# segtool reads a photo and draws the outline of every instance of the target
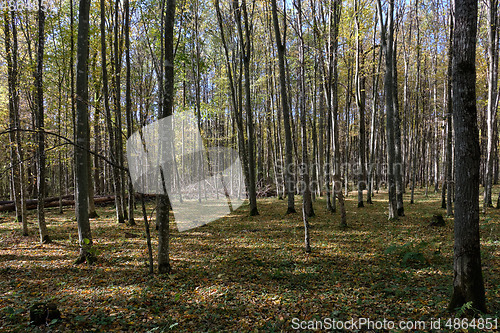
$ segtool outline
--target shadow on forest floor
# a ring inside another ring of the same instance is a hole
[[[326,213],[324,199],[315,201],[316,217],[310,219],[313,253],[307,255],[303,249],[303,226],[300,214],[285,215],[286,202],[271,198],[258,200],[259,216],[248,217],[248,206],[244,206],[230,216],[190,231],[178,233],[172,223],[171,256],[173,272],[166,276],[148,276],[146,265],[147,252],[140,210],[135,211],[137,226],[129,227],[115,222],[113,207],[98,207],[99,218],[92,220],[92,232],[99,259],[95,266],[73,266],[78,247],[77,227],[72,209],[61,215],[48,210],[47,221],[53,244],[39,245],[36,224],[30,224],[30,237],[21,237],[20,224],[12,222],[14,215],[3,213],[0,228],[0,331],[137,331],[141,332],[182,331],[292,331],[292,318],[304,320],[367,318],[374,320],[423,320],[428,322],[433,318],[450,318],[445,311],[451,295],[453,242],[453,218],[445,218],[446,226],[439,228],[428,227],[432,215],[446,212],[440,208],[440,194],[430,194],[428,198],[418,191],[416,204],[410,205],[406,194],[405,216],[394,222],[387,221],[386,193],[376,194],[373,205],[357,208],[356,197],[353,192],[347,198],[348,229],[339,229],[339,214]],[[492,209],[481,217],[482,256],[488,308],[494,317],[500,315],[500,210]],[[39,301],[54,301],[62,312],[62,320],[47,328],[29,326],[28,307]],[[125,238],[125,232],[140,236],[136,238]],[[156,233],[153,228],[153,248],[156,249]],[[35,223],[35,214],[31,211],[30,221]]]

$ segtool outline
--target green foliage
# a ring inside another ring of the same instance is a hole
[[[464,304],[457,310],[456,315],[458,317],[460,317],[467,313],[471,312],[469,311],[474,311],[473,304],[472,306],[473,302],[471,301]]]
[[[19,320],[20,316],[26,310],[22,309],[15,309],[9,306],[2,309],[4,313],[5,317],[8,321],[15,322]]]
[[[410,267],[420,267],[428,265],[428,261],[424,255],[423,250],[429,247],[429,243],[424,241],[417,244],[413,242],[409,242],[402,245],[392,245],[387,248],[384,252],[384,254],[392,254],[396,256],[400,259],[403,266]]]

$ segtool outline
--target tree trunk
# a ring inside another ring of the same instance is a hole
[[[341,215],[340,227],[343,229],[347,227],[346,213],[344,201],[344,196],[342,192],[342,180],[338,175],[334,175],[333,177],[334,191],[336,194],[339,202],[339,206]]]
[[[339,83],[338,74],[338,47],[339,43],[338,39],[342,5],[342,1],[338,0],[333,1],[333,6],[330,21],[330,29],[329,34],[330,42],[329,44],[330,48],[331,78],[332,85],[330,90],[331,108],[331,118],[332,140],[331,144],[333,149],[333,165],[334,169],[333,176],[333,182],[335,183],[332,200],[332,207],[334,212],[336,210],[335,197],[339,199],[339,204],[342,216],[345,217],[345,209],[343,203],[342,192],[342,182],[334,180],[337,178],[340,179],[340,155],[339,132],[339,118],[338,87]],[[345,219],[341,218],[341,225],[345,225]]]
[[[39,0],[38,21],[38,38],[37,61],[37,68],[35,74],[36,104],[37,110],[35,113],[35,127],[38,132],[36,136],[37,148],[36,157],[37,155],[37,185],[38,207],[38,223],[40,235],[40,241],[43,243],[52,243],[46,226],[44,204],[44,200],[46,193],[45,169],[46,165],[44,126],[44,108],[43,85],[43,66],[44,48],[45,42],[44,38],[45,18],[45,13],[41,8],[42,4],[42,0]]]
[[[110,153],[110,159],[114,165],[117,165],[117,157],[115,139],[115,131],[113,126],[109,102],[108,76],[107,67],[106,35],[105,1],[102,0],[100,2],[100,11],[101,53],[102,73],[104,106],[105,112],[107,130],[109,137],[109,141],[108,141]],[[119,172],[116,167],[112,167],[112,185],[115,195],[115,206],[117,219],[118,223],[123,223],[124,221],[122,209],[121,210],[119,183]]]
[[[251,106],[251,99],[250,64],[252,47],[250,37],[250,29],[246,6],[246,0],[242,0],[241,7],[238,0],[233,0],[233,9],[237,25],[238,33],[241,45],[240,44],[241,59],[243,60],[245,84],[245,108],[247,119],[247,142],[248,164],[248,196],[250,204],[250,216],[254,216],[259,215],[257,207],[256,194],[255,158],[254,147],[255,146],[254,142],[253,113]],[[242,28],[241,16],[243,13],[244,33]]]
[[[355,96],[357,108],[359,112],[359,155],[358,159],[359,167],[357,174],[358,204],[358,208],[364,207],[363,198],[363,191],[366,186],[366,172],[365,137],[365,115],[366,101],[365,78],[363,71],[364,59],[362,43],[360,39],[359,4],[357,0],[354,1],[355,10],[356,42],[356,67],[355,78],[356,92]]]
[[[488,94],[487,117],[487,140],[486,163],[485,188],[483,206],[483,212],[486,212],[486,207],[492,207],[492,199],[493,167],[494,153],[495,151],[493,145],[495,141],[494,134],[494,123],[496,122],[498,102],[497,92],[498,76],[498,43],[497,39],[498,5],[498,0],[489,0],[488,25],[488,60],[489,64],[488,77]]]
[[[479,224],[479,175],[480,159],[479,134],[477,123],[476,92],[476,72],[475,61],[478,2],[473,0],[456,0],[455,5],[455,27],[453,37],[453,73],[452,77],[454,126],[455,132],[455,161],[456,197],[454,237],[455,238],[453,295],[448,308],[451,312],[468,302],[472,302],[472,307],[486,313],[485,292],[482,273],[481,262]]]
[[[278,59],[280,76],[281,96],[285,135],[285,160],[284,175],[285,183],[288,199],[288,204],[287,213],[296,213],[294,202],[294,186],[293,175],[290,173],[293,167],[292,154],[293,145],[292,141],[290,123],[290,114],[288,104],[285,64],[286,40],[286,17],[283,18],[283,39],[282,39],[279,25],[276,0],[271,0],[274,29],[278,53]],[[283,14],[286,16],[286,7]]]
[[[125,0],[125,45],[126,67],[126,112],[127,134],[127,139],[132,135],[133,131],[132,105],[131,92],[131,75],[130,52],[130,7],[129,0]],[[135,226],[134,213],[134,194],[133,185],[130,177],[130,173],[127,173],[128,195],[128,225]]]
[[[231,65],[229,50],[225,37],[222,14],[220,8],[219,0],[215,0],[215,4],[218,22],[221,35],[221,40],[224,50],[226,60],[227,72],[227,76],[228,76],[232,107],[234,116],[233,118],[236,125],[238,140],[238,150],[241,162],[243,166],[248,166],[248,161],[247,150],[245,144],[245,138],[242,113],[242,99],[237,97],[241,95],[241,69],[238,81],[238,88],[236,85],[234,79],[236,73]],[[249,168],[243,168],[244,174],[244,181],[247,189],[249,186],[248,182],[249,178]],[[238,193],[238,198],[240,198],[240,193]]]
[[[394,108],[393,112],[394,138],[394,151],[395,155],[393,171],[394,171],[394,177],[396,185],[397,212],[398,216],[404,216],[404,208],[403,197],[404,191],[402,161],[401,136],[400,123],[401,123],[399,107],[398,92],[398,84],[397,61],[397,41],[394,41],[394,46],[392,51],[393,59],[392,63],[393,69],[393,98]]]
[[[420,92],[421,88],[420,71],[420,29],[418,13],[418,5],[415,8],[415,15],[417,35],[417,39],[416,70],[416,89],[415,108],[416,112],[414,113],[413,126],[413,134],[412,155],[411,159],[412,163],[411,178],[411,195],[410,204],[414,204],[414,198],[416,182],[417,165],[417,161],[419,140],[419,128],[418,117],[420,105]]]
[[[159,117],[160,119],[166,117],[171,116],[173,112],[174,96],[174,29],[176,4],[175,0],[166,0],[165,6],[164,29],[164,50],[165,54],[164,69],[163,105]],[[169,258],[169,240],[170,236],[169,227],[169,218],[170,202],[166,192],[159,196],[157,219],[158,231],[158,269],[160,274],[169,273],[171,269]],[[162,173],[163,177],[170,177],[170,175],[165,175]]]
[[[91,154],[90,140],[91,135],[90,132],[90,125],[89,123],[87,138],[88,136],[88,146],[86,147],[88,156],[87,158],[88,168],[87,166],[88,178],[88,211],[89,218],[97,218],[98,216],[95,205],[94,198],[95,192],[93,174],[92,175],[93,166],[93,162]],[[95,100],[99,99],[98,93],[99,89],[96,88]],[[95,62],[90,64],[91,68],[95,67]],[[94,113],[93,117],[95,121],[97,112]]]
[[[194,66],[195,74],[194,72],[195,100],[195,104],[197,120],[197,125],[200,130],[202,125],[201,122],[201,72],[200,61],[201,53],[200,49],[199,28],[199,1],[197,0],[194,3],[195,7],[194,14],[194,34],[195,46],[193,51],[195,52],[194,56],[196,60],[195,61]],[[205,165],[203,162],[203,155],[202,148],[203,144],[202,139],[197,142],[199,151],[196,155],[197,161],[197,168],[201,170],[201,174],[205,173],[204,169]],[[201,204],[202,198],[202,190],[203,182],[198,182],[198,200]]]
[[[453,130],[452,117],[453,110],[452,85],[451,81],[452,77],[453,43],[453,36],[454,24],[453,16],[450,8],[449,21],[449,33],[448,58],[446,83],[447,113],[446,118],[447,122],[446,157],[446,184],[447,190],[446,207],[448,216],[453,216],[453,204],[452,200],[453,184],[453,161],[452,140]]]
[[[153,274],[154,272],[153,257],[151,240],[150,231],[150,226],[149,219],[147,215],[145,202],[144,198],[144,194],[141,193],[141,204],[144,221],[145,227],[145,231],[147,244],[148,254],[148,272],[149,274]]]
[[[385,57],[385,80],[384,84],[386,101],[386,124],[388,172],[387,177],[388,181],[389,203],[389,220],[398,219],[397,208],[396,188],[394,171],[395,159],[396,154],[395,149],[394,120],[394,107],[393,100],[394,96],[393,87],[394,83],[393,74],[394,65],[393,67],[393,35],[394,31],[393,22],[394,0],[390,0],[388,12],[385,23],[383,18],[381,1],[377,0],[381,31],[381,42]]]
[[[375,164],[376,148],[377,132],[377,121],[378,99],[379,91],[378,93],[379,75],[381,67],[382,54],[382,50],[380,49],[378,60],[376,63],[376,56],[374,51],[372,62],[373,60],[372,74],[373,78],[372,91],[372,110],[370,130],[370,144],[368,178],[367,203],[372,204],[372,200],[373,192]],[[375,47],[376,39],[376,26],[378,21],[375,15],[375,20],[376,24],[374,29],[373,38],[373,44]]]
[[[9,115],[9,124],[11,130],[20,128],[19,111],[18,81],[17,77],[18,73],[17,56],[18,49],[17,44],[17,35],[15,19],[15,11],[11,11],[12,25],[12,42],[10,34],[11,25],[9,19],[9,12],[5,11],[5,26],[4,30],[5,36],[5,44],[8,72]],[[28,236],[28,227],[26,217],[26,207],[24,195],[24,186],[23,182],[24,170],[21,151],[21,142],[20,133],[12,130],[9,134],[9,138],[11,162],[11,173],[17,221],[22,223],[23,236]]]
[[[88,68],[89,46],[88,36],[89,32],[89,22],[90,0],[80,0],[79,9],[77,53],[76,102],[76,119],[75,123],[76,127],[75,167],[76,182],[75,193],[75,212],[77,220],[80,248],[79,258],[75,262],[79,264],[86,261],[90,264],[95,261],[95,255],[92,249],[92,238],[88,212],[88,153],[86,149],[89,147],[89,125],[88,102]]]
[[[87,161],[88,165],[87,169],[88,175],[88,202],[89,218],[97,218],[98,216],[95,205],[94,198],[94,180],[92,176],[92,159],[90,155],[89,151],[87,151],[87,156],[88,154]],[[90,142],[89,142],[88,141],[89,147],[88,145],[87,149],[90,150]],[[90,141],[90,131],[88,136]]]
[[[306,107],[306,89],[305,84],[306,76],[304,58],[305,46],[301,28],[298,29],[299,47],[299,70],[300,74],[299,81],[299,107],[302,136],[302,166],[301,170],[303,185],[302,183],[303,211],[306,216],[305,222],[307,225],[307,217],[311,217],[314,216],[314,211],[312,203],[310,180],[310,167],[308,153],[307,126]],[[298,12],[297,21],[298,19],[298,27],[302,27],[302,8],[300,0],[293,2]]]
[[[115,125],[114,129],[115,135],[115,141],[109,143],[115,145],[116,162],[118,166],[123,167],[124,164],[123,153],[122,122],[121,105],[121,50],[118,31],[120,26],[119,17],[119,0],[115,0],[114,21],[114,34],[113,49],[114,73],[113,77],[114,87]],[[119,203],[119,214],[118,223],[124,223],[127,218],[127,213],[125,200],[124,173],[124,169],[115,168],[117,175],[115,180],[117,189],[115,194]]]

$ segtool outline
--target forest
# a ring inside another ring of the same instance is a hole
[[[500,312],[500,173],[498,119],[499,0],[383,0],[0,0],[0,146],[0,226],[0,331],[60,332],[156,332],[421,331],[497,331]]]

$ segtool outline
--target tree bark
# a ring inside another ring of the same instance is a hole
[[[374,51],[372,62],[373,60],[372,75],[373,79],[372,88],[372,109],[370,129],[370,138],[368,178],[367,203],[372,204],[373,189],[374,181],[374,174],[376,167],[375,162],[376,150],[377,131],[378,103],[378,99],[379,91],[378,93],[379,75],[381,67],[382,57],[382,49],[380,48],[378,59],[376,63],[376,55]],[[376,14],[375,16],[375,26],[373,36],[373,45],[375,49],[376,37],[376,27],[378,22]]]
[[[331,71],[331,81],[332,85],[330,90],[331,110],[331,143],[333,150],[333,175],[334,189],[332,199],[332,208],[334,212],[336,210],[335,197],[338,198],[342,217],[345,217],[345,209],[343,204],[342,189],[342,182],[334,179],[340,179],[341,170],[340,169],[340,155],[339,132],[339,114],[338,91],[339,80],[338,65],[338,47],[339,43],[338,39],[342,5],[342,1],[334,0],[332,6],[332,10],[330,19],[329,44],[330,49],[329,51]],[[341,226],[347,223],[345,218],[341,218]]]
[[[453,127],[452,121],[453,117],[452,112],[453,114],[452,81],[452,71],[453,49],[453,41],[454,21],[452,13],[452,9],[450,9],[449,18],[449,33],[448,56],[448,63],[446,83],[447,113],[446,118],[447,122],[446,155],[446,184],[447,190],[446,207],[448,216],[453,216],[453,204],[452,200],[453,186],[453,158],[452,143]]]
[[[18,53],[17,40],[17,35],[15,19],[15,11],[11,11],[12,25],[12,41],[10,36],[11,26],[9,18],[9,13],[7,10],[4,15],[5,21],[4,33],[5,35],[5,45],[7,62],[8,80],[9,108],[9,125],[11,130],[20,127],[19,114],[18,77],[17,51]],[[20,133],[12,130],[9,134],[9,138],[11,162],[11,173],[17,221],[22,223],[23,236],[28,236],[28,226],[26,216],[26,205],[24,195],[24,186],[23,182],[24,174],[24,168],[22,160],[21,147],[21,142]]]
[[[40,236],[40,241],[43,243],[52,243],[46,226],[44,204],[44,200],[46,193],[46,187],[45,172],[46,164],[45,147],[44,124],[44,108],[43,85],[43,63],[45,40],[44,36],[45,20],[45,13],[42,9],[42,0],[39,0],[38,21],[38,38],[37,61],[37,68],[35,74],[36,104],[37,111],[35,113],[35,125],[37,132],[36,138],[37,146],[37,150],[36,154],[37,158],[37,185],[38,207],[38,224]]]
[[[253,112],[251,106],[251,98],[250,65],[252,47],[250,37],[250,27],[249,25],[246,0],[242,0],[241,7],[238,0],[233,0],[233,10],[238,32],[240,43],[241,60],[243,61],[245,85],[245,110],[247,118],[247,140],[248,166],[248,196],[250,204],[250,216],[254,216],[259,215],[257,207],[256,194],[256,178],[254,144]],[[243,16],[244,29],[243,30],[242,18],[242,14]]]
[[[238,152],[243,166],[248,166],[248,161],[247,150],[245,144],[245,137],[242,113],[242,99],[237,97],[241,96],[241,70],[238,80],[238,88],[233,77],[236,76],[236,70],[232,67],[229,52],[229,48],[226,41],[224,30],[223,20],[221,11],[219,1],[215,0],[215,5],[218,23],[221,35],[221,40],[224,50],[225,57],[226,59],[227,75],[229,82],[232,108],[234,117],[233,118],[236,125],[238,140]],[[246,188],[250,188],[248,182],[250,177],[248,176],[249,168],[243,168],[244,174],[244,180]],[[240,193],[238,193],[238,198],[240,198]]]
[[[363,196],[363,191],[366,186],[366,160],[365,147],[366,143],[365,134],[365,119],[366,97],[365,83],[366,79],[364,73],[364,57],[362,43],[360,39],[359,4],[357,0],[354,2],[356,34],[356,63],[355,82],[356,88],[355,95],[356,103],[359,114],[359,144],[358,167],[357,178],[358,200],[358,208],[364,207]]]
[[[394,120],[394,107],[393,100],[394,96],[393,87],[394,82],[393,75],[393,44],[393,35],[394,31],[393,22],[394,0],[389,0],[389,7],[385,23],[383,18],[381,1],[377,0],[381,31],[381,42],[385,57],[385,79],[384,83],[386,103],[386,124],[388,172],[387,177],[388,181],[389,203],[389,220],[398,219],[397,208],[396,187],[394,171],[395,159],[396,154],[395,149]]]
[[[452,78],[454,127],[455,131],[455,161],[456,197],[454,239],[455,237],[453,294],[448,309],[452,311],[470,301],[475,309],[486,312],[485,292],[481,264],[479,221],[479,174],[480,160],[479,131],[477,125],[476,89],[476,71],[475,62],[478,2],[473,0],[456,0],[455,5],[455,27],[453,37],[453,74]]]
[[[290,173],[293,167],[292,154],[293,145],[292,141],[290,123],[290,114],[288,106],[286,75],[285,67],[286,37],[286,18],[283,19],[283,38],[282,40],[279,24],[276,0],[271,0],[274,29],[278,53],[278,59],[280,76],[281,96],[285,135],[285,158],[284,175],[285,183],[288,199],[288,204],[287,213],[296,213],[294,202],[294,186],[293,175]],[[286,7],[283,14],[286,15]]]
[[[415,15],[417,35],[417,40],[416,69],[416,93],[415,106],[416,112],[414,113],[413,124],[413,138],[412,151],[411,162],[412,166],[411,175],[411,195],[410,204],[414,204],[414,200],[417,172],[417,161],[419,141],[419,119],[418,117],[420,105],[420,95],[421,87],[420,70],[421,66],[420,61],[420,23],[418,13],[418,7],[416,4],[415,9]]]
[[[114,71],[113,80],[114,86],[115,126],[113,129],[115,132],[115,141],[109,143],[115,145],[116,162],[121,168],[124,164],[123,149],[122,124],[121,101],[121,67],[122,61],[121,44],[118,33],[120,24],[119,15],[119,6],[120,0],[115,0],[114,19],[114,30],[113,51]],[[124,170],[115,168],[117,175],[115,180],[117,189],[115,194],[117,199],[119,202],[119,212],[118,223],[124,223],[127,218],[127,213],[125,199],[125,184]]]
[[[110,153],[110,160],[116,165],[118,160],[116,151],[115,136],[116,132],[113,125],[109,101],[108,75],[107,68],[106,25],[105,8],[105,4],[104,0],[100,0],[100,15],[101,49],[101,64],[102,68],[103,94],[107,131],[109,136],[109,141],[108,141]],[[124,220],[120,198],[119,181],[120,181],[118,168],[112,167],[112,185],[115,195],[115,209],[118,223],[123,223]]]
[[[488,100],[486,120],[487,122],[487,140],[486,163],[483,208],[483,212],[486,212],[487,207],[492,207],[492,199],[493,167],[494,154],[495,152],[493,145],[495,141],[494,123],[496,122],[498,102],[497,92],[498,78],[498,37],[497,39],[498,29],[497,25],[498,21],[498,0],[488,0],[488,53]]]
[[[301,26],[302,28],[302,10],[301,1],[300,0],[293,2],[297,10],[299,48],[299,70],[300,74],[299,79],[299,107],[301,128],[302,144],[302,166],[301,170],[303,185],[301,190],[303,198],[303,211],[306,216],[304,222],[308,229],[307,217],[311,217],[314,216],[314,211],[312,203],[312,199],[310,181],[310,168],[308,152],[307,127],[306,106],[306,88],[305,83],[306,77],[304,58],[305,46]]]
[[[394,173],[394,178],[396,185],[396,190],[397,212],[398,216],[404,216],[404,206],[403,199],[404,189],[403,178],[402,159],[401,136],[401,131],[400,127],[401,121],[400,116],[398,94],[398,84],[397,61],[397,41],[394,41],[394,46],[392,51],[393,59],[392,63],[393,69],[392,71],[393,75],[393,86],[392,90],[394,107],[393,111],[394,141],[394,154],[395,154],[393,171]]]
[[[88,212],[88,153],[86,149],[89,145],[88,85],[88,68],[89,46],[88,36],[89,32],[89,22],[90,0],[80,0],[79,9],[77,55],[76,98],[76,127],[75,166],[76,183],[75,194],[75,212],[77,220],[80,248],[79,258],[75,261],[78,264],[86,261],[90,264],[95,261],[95,254],[92,248],[92,238]]]
[[[173,114],[174,94],[174,30],[176,3],[176,0],[166,0],[165,5],[164,30],[164,53],[165,51],[164,72],[163,103],[160,112],[159,119],[170,116]],[[160,274],[170,273],[171,267],[169,257],[169,240],[170,236],[169,227],[169,220],[170,202],[166,192],[159,196],[157,217],[158,233],[158,269]],[[170,177],[170,175],[166,175],[162,173],[162,177]]]
[[[125,8],[125,46],[126,68],[126,112],[127,138],[131,136],[133,132],[132,102],[131,93],[131,75],[130,52],[130,5],[129,0],[125,0],[124,6]],[[134,191],[132,182],[130,177],[130,173],[127,173],[128,195],[128,225],[135,226],[134,213]]]

